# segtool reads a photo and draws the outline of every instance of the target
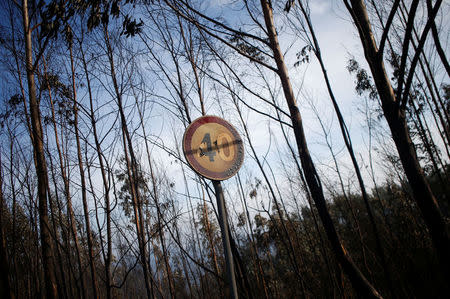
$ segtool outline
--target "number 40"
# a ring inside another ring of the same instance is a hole
[[[225,133],[219,134],[216,141],[214,141],[214,149],[211,142],[210,132],[205,134],[201,142],[202,144],[205,143],[206,147],[206,151],[200,147],[200,156],[204,156],[204,155],[209,157],[210,162],[215,162],[214,158],[216,155],[216,150],[221,159],[225,161],[231,161],[234,156],[234,148],[232,145],[232,139],[229,134]]]

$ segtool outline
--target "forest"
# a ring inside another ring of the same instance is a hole
[[[1,0],[0,5],[0,298],[450,298],[450,66],[447,56],[450,51],[450,2],[439,0],[208,0]],[[208,179],[195,172],[186,160],[182,145],[185,130],[195,119],[211,114],[229,121],[242,137],[245,161],[237,174],[221,182]],[[237,295],[233,295],[229,282],[216,196],[224,196]]]

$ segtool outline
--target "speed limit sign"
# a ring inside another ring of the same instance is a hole
[[[224,180],[229,178],[236,174],[243,162],[244,154],[243,142],[235,128],[229,123],[220,117],[214,116],[203,116],[192,122],[185,131],[183,139],[183,149],[186,159],[190,165],[196,172],[205,177],[214,180]]]

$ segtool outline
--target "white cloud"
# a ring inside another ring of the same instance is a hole
[[[310,7],[312,15],[323,15],[329,11],[330,7],[329,1],[313,1],[310,3]]]

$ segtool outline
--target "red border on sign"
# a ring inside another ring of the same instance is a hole
[[[219,117],[215,116],[203,116],[193,121],[187,128],[184,134],[183,139],[183,150],[185,157],[189,164],[195,171],[201,175],[210,179],[217,180],[224,180],[229,178],[233,176],[239,169],[242,164],[243,160],[243,154],[244,152],[243,147],[242,140],[239,134],[233,126],[225,120]],[[195,131],[202,125],[208,123],[216,123],[221,125],[225,127],[232,133],[236,141],[241,141],[237,143],[238,149],[236,152],[237,157],[233,165],[230,169],[236,168],[231,173],[221,172],[215,172],[207,169],[200,165],[200,163],[194,158],[192,158],[194,149],[191,148],[191,143],[192,137]]]

